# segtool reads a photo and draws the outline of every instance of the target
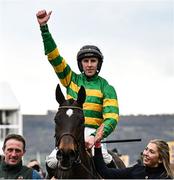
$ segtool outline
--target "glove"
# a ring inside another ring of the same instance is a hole
[[[56,157],[52,157],[48,156],[46,159],[46,163],[48,166],[49,167],[52,169],[55,169],[57,165],[58,160],[57,159]]]
[[[57,163],[58,161],[56,157],[57,151],[55,148],[48,157],[47,155],[46,162],[46,163],[48,166],[49,167],[52,169],[55,169],[57,165]]]

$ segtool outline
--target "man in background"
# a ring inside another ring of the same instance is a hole
[[[16,134],[10,134],[8,135],[7,135],[4,141],[2,149],[4,154],[4,156],[2,160],[0,162],[0,179],[41,179],[41,176],[36,172],[38,171],[31,169],[33,168],[27,168],[29,167],[23,165],[22,161],[22,157],[23,157],[26,151],[25,149],[26,145],[25,139],[20,135]]]

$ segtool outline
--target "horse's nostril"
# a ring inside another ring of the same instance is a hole
[[[62,157],[62,151],[63,150],[59,149],[56,154],[56,157],[59,161]]]
[[[70,150],[69,155],[71,158],[75,159],[76,155],[76,154],[74,150]]]

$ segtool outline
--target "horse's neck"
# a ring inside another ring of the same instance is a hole
[[[80,150],[80,154],[79,155],[82,163],[88,166],[91,165],[92,157],[92,152],[91,151],[86,149],[87,148],[83,148]]]

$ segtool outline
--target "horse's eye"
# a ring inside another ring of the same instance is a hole
[[[57,116],[54,120],[56,124],[59,124],[60,122],[60,118],[57,118]]]

